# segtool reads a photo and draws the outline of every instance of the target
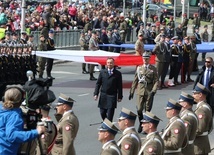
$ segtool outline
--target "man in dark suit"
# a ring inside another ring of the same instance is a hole
[[[107,61],[107,69],[103,69],[100,73],[97,81],[94,93],[94,99],[96,100],[98,99],[99,91],[101,91],[100,96],[98,104],[98,106],[100,109],[100,113],[103,120],[106,118],[107,118],[111,121],[113,120],[114,112],[114,111],[117,106],[117,101],[120,103],[123,97],[122,84],[122,76],[121,72],[120,72],[114,68],[114,59],[112,58],[108,58]]]
[[[206,98],[207,98],[207,103],[211,106],[213,114],[214,112],[214,96],[213,98],[214,90],[214,75],[213,58],[211,57],[207,57],[205,60],[205,64],[201,69],[199,72],[199,73],[195,81],[194,87],[192,88],[196,88],[195,87],[198,82],[203,85],[208,89],[209,89],[210,93],[211,94],[208,94]]]

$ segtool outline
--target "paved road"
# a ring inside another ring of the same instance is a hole
[[[75,144],[77,155],[82,155],[86,154],[91,155],[99,154],[101,149],[101,145],[97,138],[98,138],[97,134],[99,125],[90,126],[91,123],[100,123],[101,119],[97,105],[97,101],[93,101],[93,93],[95,85],[95,81],[89,81],[89,75],[81,74],[81,64],[73,62],[66,62],[68,63],[55,64],[52,72],[54,77],[56,78],[51,88],[55,93],[57,97],[60,92],[64,93],[76,100],[73,109],[75,113],[78,117],[80,122],[80,128],[76,139]],[[159,131],[165,127],[167,123],[167,120],[165,116],[165,112],[164,108],[166,105],[168,99],[171,98],[177,100],[182,90],[188,93],[192,92],[193,83],[187,83],[177,87],[159,90],[155,96],[154,104],[152,112],[158,115],[163,121],[159,124],[158,129]],[[132,110],[136,113],[136,107],[135,105],[136,101],[135,97],[130,102],[128,99],[129,91],[134,75],[135,67],[122,67],[121,71],[123,75],[123,93],[124,97],[122,102],[118,103],[118,107],[115,112],[114,121],[116,122],[122,107],[125,107]],[[212,148],[214,148],[214,132],[212,132],[210,137]],[[191,79],[195,79],[197,73],[194,74]],[[52,110],[51,115],[53,119],[54,110]],[[99,73],[95,73],[95,77],[97,77]],[[214,56],[214,54],[207,54],[210,56]],[[136,127],[139,125],[137,120]],[[120,135],[118,133],[116,140]],[[143,137],[145,135],[140,135]],[[199,63],[202,64],[202,62]]]

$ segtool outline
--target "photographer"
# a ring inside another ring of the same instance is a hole
[[[17,154],[19,148],[21,143],[32,140],[36,138],[42,133],[46,130],[44,126],[37,126],[37,128],[33,130],[27,131],[23,131],[23,127],[24,125],[22,116],[22,112],[20,108],[21,103],[24,99],[24,92],[20,87],[16,86],[12,86],[12,87],[7,88],[4,94],[3,100],[3,104],[0,104],[0,137],[1,135],[0,144],[0,154],[8,155],[12,155]]]

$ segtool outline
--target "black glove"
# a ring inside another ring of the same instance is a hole
[[[151,92],[150,95],[150,96],[154,96],[155,94],[155,92]]]
[[[131,92],[129,95],[129,99],[130,101],[133,97],[133,94]]]

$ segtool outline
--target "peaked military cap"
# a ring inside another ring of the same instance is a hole
[[[135,120],[137,115],[135,113],[128,109],[124,108],[122,108],[121,112],[118,119],[122,119],[120,120],[124,119],[128,119]]]
[[[159,121],[161,121],[161,119],[157,117],[157,116],[150,112],[146,111],[147,112],[143,113],[143,119],[141,121],[142,123],[146,123],[151,122],[149,123],[159,124]]]
[[[194,90],[193,89],[193,93],[197,93],[198,92],[206,95],[210,93],[210,91],[203,85],[199,83],[197,83]]]
[[[148,52],[144,52],[143,54],[143,58],[150,58],[150,53]]]
[[[189,103],[190,104],[194,104],[194,100],[193,96],[184,92],[181,92],[179,99],[179,103],[180,102],[184,101]]]
[[[105,119],[98,130],[101,131],[107,131],[113,134],[114,135],[116,135],[119,130],[113,123],[106,118]]]
[[[74,102],[75,102],[73,99],[68,96],[67,96],[64,94],[60,93],[60,95],[58,101],[56,105],[58,106],[64,104],[66,104],[72,107]]]
[[[143,34],[141,33],[139,33],[138,36],[143,36]]]
[[[179,103],[172,99],[169,99],[167,105],[166,109],[165,107],[166,110],[170,109],[181,110],[182,107]]]
[[[172,40],[178,40],[179,39],[178,36],[174,36],[174,37],[170,39]]]

